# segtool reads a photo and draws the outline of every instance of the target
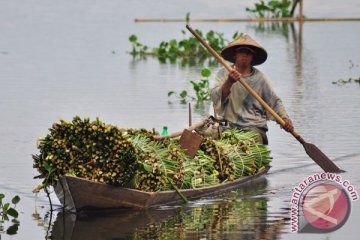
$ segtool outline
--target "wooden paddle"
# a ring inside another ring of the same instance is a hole
[[[305,142],[305,141],[297,132],[293,131],[291,133],[303,146],[305,150],[309,157],[313,159],[325,172],[334,172],[336,173],[341,172],[345,172],[337,166],[319,149],[314,145],[310,143]],[[263,107],[271,114],[282,127],[285,127],[285,122],[266,102],[247,84],[244,80],[240,78],[238,80],[249,93],[258,100]],[[229,72],[232,70],[231,66],[214,50],[187,24],[186,27],[201,43]]]

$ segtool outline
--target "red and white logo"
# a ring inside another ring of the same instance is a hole
[[[304,193],[300,208],[302,209],[303,218],[302,218],[305,222],[302,223],[303,227],[299,232],[330,232],[335,230],[341,227],[346,221],[350,213],[350,201],[348,196],[346,192],[341,187],[331,183],[319,183],[312,187],[306,192]]]
[[[340,175],[333,173],[324,173],[317,173],[307,177],[296,186],[293,189],[291,201],[290,222],[290,228],[291,232],[314,233],[325,233],[337,230],[345,224],[350,214],[351,208],[351,202],[359,200],[359,196],[353,185],[350,184],[349,180],[343,179]]]

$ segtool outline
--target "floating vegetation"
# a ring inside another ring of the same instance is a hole
[[[209,53],[207,49],[203,47],[201,43],[192,35],[188,36],[186,30],[182,30],[183,39],[180,40],[174,39],[167,41],[161,41],[157,47],[152,48],[144,44],[139,42],[138,38],[134,33],[128,38],[132,45],[132,49],[129,53],[134,57],[145,58],[148,56],[152,56],[157,57],[160,62],[165,63],[168,61],[171,63],[176,63],[179,58],[182,65],[188,64],[193,65],[201,63],[202,65],[207,60],[209,61],[209,65],[218,65],[218,61]],[[194,30],[217,52],[221,51],[229,41],[224,38],[224,34],[211,30],[205,33],[198,29]],[[242,34],[237,31],[232,35],[233,39],[239,38]],[[190,22],[189,12],[186,16],[186,21]]]
[[[132,51],[130,53],[131,55],[136,56],[144,57],[151,54],[148,51],[148,46],[144,45],[139,42],[138,41],[138,37],[135,35],[131,35],[129,38],[129,40],[132,44]]]
[[[97,119],[91,122],[89,118],[82,119],[76,115],[70,123],[60,119],[60,123],[56,123],[49,129],[50,133],[44,138],[40,139],[38,147],[40,153],[33,156],[34,166],[41,174],[35,178],[43,178],[43,183],[36,188],[36,192],[43,188],[56,185],[60,177],[64,175],[70,175],[102,183],[119,186],[130,187],[144,191],[158,191],[197,188],[218,184],[225,181],[230,181],[248,175],[253,175],[270,163],[270,152],[266,146],[255,142],[256,132],[244,132],[234,129],[225,131],[220,139],[205,138],[194,159],[190,159],[181,147],[178,139],[166,139],[158,141],[153,139],[155,133],[144,129],[121,129],[115,126],[106,124]]]
[[[352,83],[356,83],[360,85],[360,77],[357,79],[350,78],[346,80],[342,79],[336,80],[338,81],[333,81],[332,84],[337,85],[346,85]]]
[[[168,93],[168,97],[174,96],[178,97],[181,101],[182,103],[186,103],[186,100],[189,98],[193,100],[195,100],[199,102],[210,100],[210,89],[209,78],[211,74],[211,70],[207,68],[203,68],[201,71],[202,80],[201,78],[198,82],[191,80],[190,82],[197,97],[189,96],[186,90],[182,90],[179,94],[173,91],[169,91]]]
[[[198,41],[195,37],[191,36],[187,38],[185,30],[181,30],[184,37],[182,40],[172,39],[168,41],[161,41],[158,47],[151,48],[139,42],[137,35],[130,35],[129,40],[132,44],[132,50],[130,53],[133,57],[137,57],[144,58],[147,56],[153,56],[157,58],[160,62],[165,63],[168,61],[171,63],[176,63],[177,59],[181,59],[181,64],[184,65],[188,64],[193,65],[200,63],[203,63],[207,60],[209,60],[209,65],[215,65],[218,63]],[[196,30],[198,34],[204,38],[216,51],[220,51],[225,45],[225,40],[222,33],[218,33],[212,30],[205,34],[200,30]]]
[[[360,85],[360,77],[358,78],[353,78],[351,77],[347,79],[340,79],[336,81],[333,81],[332,84],[339,85],[347,85],[352,83],[356,83]],[[358,68],[359,66],[359,65],[354,63],[352,60],[349,60],[349,69],[350,75],[353,68]]]
[[[16,196],[12,198],[11,203],[4,202],[5,195],[2,193],[0,193],[0,240],[1,238],[1,234],[5,232],[9,235],[13,235],[17,233],[19,225],[20,225],[19,221],[17,219],[19,215],[18,211],[16,210],[16,206],[20,201],[20,197],[16,195]],[[11,218],[11,222],[13,224],[5,229],[5,227],[3,224],[8,221],[10,221]]]
[[[292,1],[288,0],[269,0],[267,1],[261,0],[257,3],[255,3],[255,7],[253,8],[246,8],[246,11],[253,13],[254,13],[260,18],[283,18],[290,17],[290,12],[289,8],[291,4]]]

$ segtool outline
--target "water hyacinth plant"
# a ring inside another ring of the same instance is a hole
[[[255,7],[253,8],[246,8],[246,11],[253,13],[254,13],[260,18],[285,18],[290,16],[290,12],[289,7],[290,9],[291,1],[289,0],[267,0],[269,1],[260,0],[259,3],[255,3]]]
[[[52,186],[56,184],[60,176],[66,174],[70,174],[92,180],[117,185],[121,185],[131,180],[137,168],[136,154],[136,150],[127,137],[115,126],[105,124],[98,119],[91,121],[87,118],[82,119],[76,115],[71,122],[60,120],[60,123],[54,123],[50,129],[50,133],[45,137],[39,140],[38,146],[40,153],[33,156],[34,162],[34,166],[41,174],[36,178],[44,178],[43,187]]]
[[[132,51],[130,53],[133,57],[146,58],[146,56],[152,56],[157,57],[160,62],[165,63],[168,61],[171,63],[176,63],[179,58],[182,65],[188,64],[193,65],[199,63],[203,63],[208,60],[209,65],[218,65],[218,61],[211,55],[193,35],[189,34],[185,30],[181,30],[183,38],[181,40],[173,39],[166,41],[161,41],[157,47],[151,48],[139,42],[137,37],[134,33],[128,38],[132,45]],[[224,34],[211,30],[205,33],[198,29],[194,30],[217,52],[221,51],[229,41],[224,38]],[[231,36],[235,39],[243,34],[237,31]],[[186,22],[190,22],[190,15],[189,12],[186,16]]]
[[[211,74],[211,70],[207,68],[203,68],[201,71],[201,77],[203,78],[198,81],[191,80],[190,82],[196,95],[195,97],[191,96],[189,96],[186,90],[182,90],[178,95],[175,91],[169,91],[168,93],[168,97],[174,96],[178,97],[181,101],[182,103],[186,103],[186,100],[189,98],[193,100],[195,100],[199,102],[203,101],[210,100],[210,89],[209,78]]]
[[[0,240],[1,238],[1,233],[6,232],[8,235],[13,235],[17,233],[19,225],[19,221],[17,219],[19,215],[18,211],[15,209],[17,204],[20,202],[20,197],[16,195],[16,196],[12,198],[11,203],[4,202],[5,195],[2,193],[0,193]],[[6,228],[6,231],[5,230],[5,228],[3,224],[8,221],[10,221],[11,218],[12,225]],[[13,206],[10,205],[12,204]]]
[[[132,51],[129,53],[134,57],[138,57],[143,58],[147,56],[152,56],[157,57],[160,62],[165,63],[168,59],[170,63],[176,63],[177,59],[181,59],[182,65],[189,64],[203,63],[205,60],[210,59],[210,64],[216,63],[216,60],[212,58],[208,52],[199,42],[195,37],[191,36],[188,37],[186,31],[182,29],[183,40],[172,39],[168,41],[161,41],[157,47],[151,48],[143,44],[138,41],[138,37],[134,34],[129,37],[129,40],[132,44]],[[219,51],[225,46],[225,42],[228,42],[224,38],[222,33],[219,33],[212,30],[204,34],[201,30],[196,30],[198,34],[204,38],[215,50]]]
[[[148,46],[142,44],[138,42],[138,37],[135,35],[131,35],[129,38],[129,40],[132,44],[132,51],[130,53],[131,55],[136,56],[144,57],[144,56],[148,55]]]

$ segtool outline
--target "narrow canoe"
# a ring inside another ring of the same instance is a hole
[[[115,208],[123,208],[146,209],[162,205],[170,205],[179,204],[184,201],[176,191],[172,190],[168,191],[148,192],[127,188],[119,187],[87,180],[81,178],[70,176],[62,176],[59,182],[55,187],[55,193],[66,210],[73,212],[78,212],[84,210]],[[203,197],[216,195],[239,188],[252,183],[267,173],[270,167],[266,167],[252,176],[246,176],[233,181],[225,182],[217,185],[194,189],[184,189],[178,190],[189,200],[195,200]]]

